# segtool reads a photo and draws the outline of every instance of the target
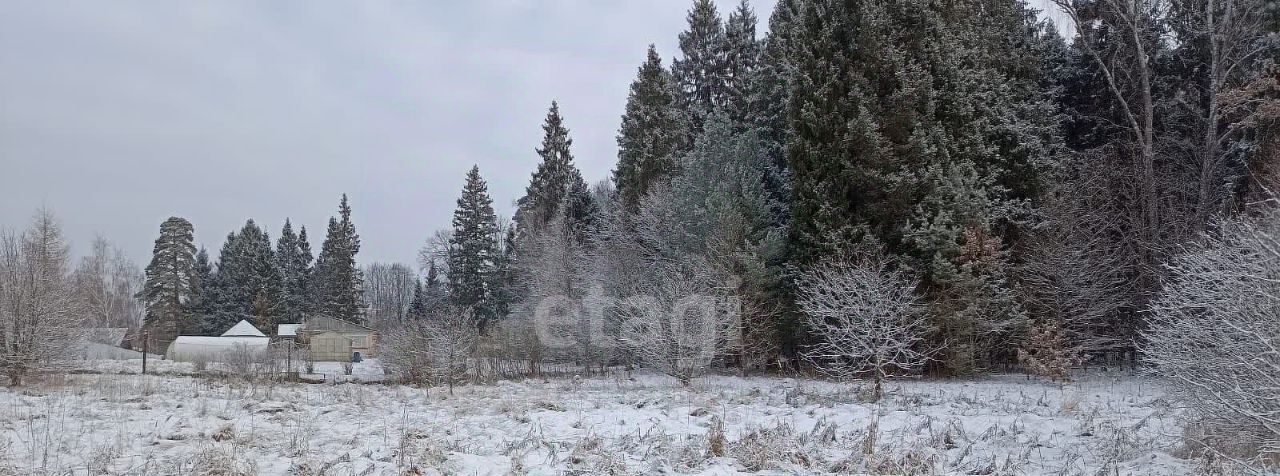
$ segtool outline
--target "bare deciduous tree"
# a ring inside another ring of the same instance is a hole
[[[1206,44],[1203,71],[1206,76],[1203,94],[1206,99],[1202,121],[1203,143],[1199,149],[1199,172],[1196,214],[1197,222],[1202,229],[1214,213],[1220,213],[1229,200],[1230,188],[1223,185],[1237,179],[1228,175],[1240,167],[1233,167],[1230,161],[1241,153],[1230,149],[1236,131],[1234,127],[1224,127],[1225,122],[1237,122],[1265,105],[1255,101],[1243,102],[1236,100],[1256,79],[1254,65],[1265,59],[1267,52],[1276,46],[1264,40],[1268,34],[1264,25],[1267,9],[1266,0],[1203,0],[1203,9],[1199,12],[1199,24],[1192,28],[1192,33],[1204,39]],[[1201,2],[1192,2],[1191,5],[1200,6]]]
[[[879,257],[867,256],[854,260],[829,259],[800,272],[797,277],[798,303],[805,326],[821,339],[804,356],[820,370],[844,378],[870,373],[874,383],[874,397],[877,401],[883,395],[883,380],[899,372],[915,371],[929,360],[933,352],[925,347],[925,337],[929,329],[927,317],[921,310],[914,292],[915,282],[903,270],[891,268],[886,260]]]
[[[641,288],[642,292],[622,299],[616,308],[620,340],[643,366],[674,377],[686,386],[728,351],[727,339],[731,329],[737,329],[733,314],[720,305],[712,285],[710,268],[704,261],[692,256],[678,262],[667,263],[654,278]]]
[[[524,301],[517,305],[517,314],[531,318],[548,361],[575,362],[584,370],[589,370],[594,366],[602,366],[609,357],[607,337],[598,332],[600,326],[587,320],[597,316],[585,311],[584,304],[587,297],[589,268],[590,264],[588,247],[561,215],[548,220],[540,229],[530,232],[522,242],[519,265],[525,291]]]
[[[20,235],[5,233],[0,236],[0,369],[8,376],[10,386],[20,386],[30,372],[52,368],[71,356],[73,347],[80,343],[82,322],[81,302],[75,296],[73,283],[68,273],[69,250],[63,239],[60,226],[49,210],[41,210],[35,216],[30,227]]]
[[[368,311],[368,317],[371,325],[378,329],[388,329],[404,321],[408,313],[415,291],[417,283],[415,274],[407,265],[399,264],[373,263],[365,268],[365,289],[363,294]]]
[[[587,305],[597,307],[608,305],[613,312],[590,309],[588,314],[609,316],[604,328],[617,328],[617,335],[626,352],[643,366],[673,376],[686,386],[719,359],[734,350],[730,340],[738,337],[741,324],[737,314],[742,307],[726,303],[734,291],[718,272],[708,256],[702,252],[704,246],[697,234],[687,232],[696,227],[696,219],[681,209],[681,204],[668,199],[669,187],[659,184],[645,197],[636,212],[612,214],[604,221],[597,248],[594,271],[611,298]]]
[[[1118,198],[1096,190],[1112,190],[1120,175],[1106,168],[1082,163],[1074,178],[1057,183],[1044,199],[1041,208],[1045,223],[1032,231],[1024,243],[1024,258],[1017,268],[1018,288],[1023,302],[1034,315],[1057,324],[1065,331],[1069,348],[1087,355],[1101,355],[1131,349],[1135,329],[1128,320],[1119,318],[1132,303],[1137,289],[1126,271],[1133,268],[1135,256],[1115,237],[1124,236],[1126,228],[1120,217],[1125,214],[1117,209]]]
[[[1170,381],[1169,392],[1198,415],[1207,431],[1207,445],[1236,458],[1257,458],[1274,462],[1280,455],[1280,370],[1280,211],[1272,209],[1254,218],[1224,223],[1221,229],[1173,260],[1170,279],[1154,304],[1143,351],[1157,374]]]
[[[470,312],[453,309],[437,309],[423,319],[409,320],[402,325],[388,332],[382,343],[382,360],[411,382],[433,385],[446,385],[452,395],[454,385],[466,375],[471,365],[479,338],[477,323]]]
[[[126,257],[121,249],[113,245],[104,238],[98,236],[92,244],[90,254],[83,258],[74,275],[76,292],[84,302],[88,325],[94,327],[128,328],[131,332],[141,327],[146,307],[137,297],[143,286],[145,277],[140,268]]]
[[[433,265],[436,266],[442,280],[448,273],[448,256],[449,244],[453,233],[453,229],[443,229],[435,231],[432,235],[418,252],[418,257],[420,269],[427,269]]]

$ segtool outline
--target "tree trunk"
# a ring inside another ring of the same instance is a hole
[[[1199,183],[1199,197],[1196,213],[1197,225],[1202,231],[1206,226],[1212,211],[1218,207],[1213,195],[1213,189],[1215,185],[1218,154],[1218,133],[1219,113],[1218,94],[1220,86],[1220,73],[1221,69],[1219,35],[1215,17],[1214,0],[1206,1],[1205,28],[1209,43],[1208,72],[1208,97],[1207,114],[1205,126]],[[1230,9],[1227,9],[1228,17],[1225,21],[1230,22]]]
[[[879,402],[883,395],[883,377],[880,371],[877,369],[874,375],[873,398],[873,402]]]

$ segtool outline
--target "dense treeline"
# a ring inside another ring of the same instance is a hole
[[[554,102],[546,118],[540,162],[510,227],[499,223],[477,168],[470,171],[449,238],[435,252],[447,261],[452,304],[474,310],[481,321],[532,315],[537,304],[551,295],[582,299],[588,287],[599,284],[613,297],[653,292],[658,280],[683,280],[687,291],[738,298],[742,333],[724,346],[755,349],[717,361],[752,366],[768,361],[793,361],[824,338],[800,323],[795,281],[806,269],[829,260],[881,257],[919,279],[912,292],[924,303],[931,372],[961,376],[1018,363],[1018,357],[1067,351],[1084,361],[1135,357],[1149,304],[1166,278],[1164,265],[1178,248],[1267,197],[1276,176],[1276,109],[1274,11],[1258,0],[1177,1],[1105,0],[1060,3],[1076,32],[1069,41],[1021,1],[976,0],[942,3],[914,0],[781,0],[769,20],[769,32],[758,39],[754,13],[745,1],[723,19],[711,1],[697,0],[688,13],[688,28],[679,35],[680,54],[668,68],[652,46],[635,74],[618,134],[618,162],[610,181],[591,189],[573,164],[567,122]],[[1046,333],[1063,339],[1028,339]],[[1045,341],[1068,349],[1043,349]]]

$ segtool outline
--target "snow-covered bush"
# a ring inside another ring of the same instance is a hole
[[[397,373],[408,382],[448,386],[451,393],[454,385],[467,374],[470,362],[474,356],[479,336],[477,324],[471,312],[444,307],[420,319],[413,319],[388,332],[383,341],[381,360],[387,369]]]
[[[925,337],[930,327],[914,293],[915,282],[905,271],[891,267],[885,259],[877,256],[865,256],[855,259],[829,259],[799,272],[797,277],[798,299],[804,325],[820,340],[804,356],[820,370],[839,377],[846,378],[869,373],[874,381],[874,399],[879,400],[883,393],[883,380],[896,373],[916,370],[929,360],[933,352],[926,348]]]
[[[381,363],[387,371],[396,374],[404,383],[413,384],[428,384],[429,366],[426,338],[426,334],[421,320],[414,319],[386,330],[379,340],[379,354]],[[307,365],[309,374],[313,363],[308,360]]]
[[[1260,216],[1224,223],[1219,230],[1171,261],[1170,278],[1154,303],[1143,349],[1147,361],[1158,375],[1168,380],[1170,393],[1190,408],[1205,429],[1208,437],[1231,444],[1215,449],[1235,458],[1251,458],[1280,465],[1280,372],[1280,211],[1270,210]]]
[[[224,365],[226,370],[229,374],[249,380],[256,380],[275,377],[278,370],[277,361],[270,351],[252,347],[242,344],[235,344],[232,348],[218,355],[218,361]]]
[[[483,364],[481,370],[485,377],[500,378],[518,378],[540,374],[544,360],[544,347],[540,342],[537,329],[532,320],[517,314],[492,324],[481,337],[477,345],[477,358]]]
[[[674,377],[684,385],[689,385],[692,379],[704,373],[716,359],[727,351],[726,337],[735,324],[733,315],[723,307],[712,292],[711,278],[704,263],[691,257],[685,263],[664,263],[660,276],[642,286],[642,292],[622,300],[616,308],[618,318],[620,341],[642,366]]]
[[[594,287],[587,281],[591,264],[588,245],[564,215],[547,220],[540,230],[531,231],[524,241],[520,263],[526,294],[518,313],[529,318],[511,327],[525,327],[534,332],[526,343],[518,339],[509,339],[519,354],[528,354],[527,350],[541,351],[541,358],[549,363],[575,363],[585,370],[606,365],[611,354],[608,339],[598,331],[599,326],[589,320],[593,315],[583,312],[586,293]]]

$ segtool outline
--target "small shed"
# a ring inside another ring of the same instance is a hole
[[[225,361],[236,355],[246,353],[267,353],[269,344],[269,338],[247,321],[242,320],[220,336],[179,336],[170,344],[166,353],[166,358],[171,360],[193,362],[197,361],[214,362]]]
[[[299,340],[309,344],[312,359],[316,361],[332,361],[345,362],[365,358],[376,357],[378,334],[370,328],[344,320],[327,317],[314,317],[307,320],[299,330]]]

